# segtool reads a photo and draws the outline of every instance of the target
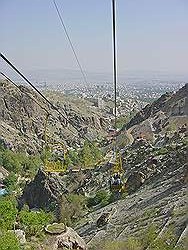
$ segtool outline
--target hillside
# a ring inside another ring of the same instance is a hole
[[[187,123],[188,107],[188,102],[187,98],[188,92],[188,84],[187,84],[175,93],[167,93],[161,96],[159,99],[148,105],[134,116],[125,126],[124,124],[124,129],[128,131],[134,138],[134,139],[141,135],[143,137],[150,141],[154,140],[158,137],[162,136],[166,133],[170,133],[175,131],[184,124]]]
[[[69,146],[80,145],[86,137],[87,138],[94,140],[102,138],[106,133],[107,128],[109,124],[108,120],[104,118],[103,114],[93,108],[91,103],[90,103],[78,98],[73,100],[55,92],[49,92],[47,95],[53,104],[57,106],[59,110],[66,119],[61,116],[53,109],[46,104],[45,101],[30,89],[24,86],[19,87],[22,92],[21,92],[11,84],[6,81],[1,81],[0,84],[0,139],[10,148],[14,150],[26,151],[30,154],[41,150],[44,143],[44,134],[46,118],[47,113],[40,106],[44,107],[51,115],[48,120],[47,127],[47,135],[49,139],[57,142],[62,140]]]
[[[30,107],[27,98],[22,103],[18,93],[10,88],[6,96],[7,85],[2,84],[1,121],[2,136],[8,136],[3,138],[0,149],[0,158],[2,166],[15,175],[4,178],[4,184],[16,195],[17,201],[11,202],[12,197],[8,195],[8,201],[0,200],[1,209],[5,207],[5,203],[9,201],[14,210],[14,215],[7,216],[9,209],[3,212],[3,216],[0,225],[4,226],[4,221],[7,217],[11,222],[6,229],[13,230],[13,225],[25,235],[25,240],[22,244],[22,249],[34,249],[47,250],[54,249],[129,250],[182,250],[186,250],[187,220],[187,205],[186,192],[188,178],[187,173],[187,85],[174,94],[166,94],[137,114],[132,119],[118,134],[117,145],[122,163],[121,175],[122,189],[110,189],[110,184],[114,175],[113,152],[109,143],[107,155],[100,153],[100,141],[95,145],[85,140],[83,147],[78,147],[73,158],[80,168],[73,168],[69,167],[66,171],[58,173],[46,172],[44,168],[44,162],[37,158],[32,158],[32,151],[30,157],[16,154],[11,159],[12,153],[6,149],[5,141],[17,145],[14,149],[18,149],[18,145],[30,142],[25,134],[36,140],[42,142],[33,125],[29,126],[28,117],[38,123],[37,129],[43,129],[46,115],[40,110],[41,121],[39,121],[38,107],[33,103]],[[106,135],[102,125],[98,126],[89,118],[95,115],[97,120],[103,116],[91,108],[89,102],[81,100],[67,99],[56,93],[49,92],[47,97],[51,99],[55,98],[55,103],[62,112],[79,128],[74,130],[78,139],[84,141],[84,137],[79,134],[79,129],[87,124],[89,130],[101,135]],[[61,134],[53,132],[54,126],[64,124],[56,115],[54,119],[50,120],[51,127],[47,129],[59,138]],[[15,135],[9,132],[14,129],[19,141],[15,144]],[[63,136],[69,144],[66,126]],[[28,179],[27,174],[34,168]],[[53,221],[59,224],[52,225]],[[22,105],[24,109],[20,112]],[[19,111],[21,114],[18,118]]]

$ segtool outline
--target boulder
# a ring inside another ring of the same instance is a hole
[[[129,194],[130,193],[137,191],[138,188],[144,183],[145,179],[145,175],[141,172],[133,172],[128,178],[126,184],[126,186]]]
[[[87,246],[83,239],[78,235],[76,231],[69,227],[68,226],[66,232],[56,237],[56,241],[53,247],[53,250],[64,249],[72,249],[83,250],[87,250]]]
[[[63,194],[64,194],[68,192],[60,178],[59,178],[57,174],[46,173],[40,169],[39,170],[33,181],[26,185],[25,189],[23,190],[23,194],[19,199],[19,204],[21,208],[24,204],[28,205],[30,209],[35,208],[40,208],[44,209],[51,210],[51,209],[53,205],[53,209],[58,206],[59,197]]]
[[[97,227],[101,227],[105,226],[108,222],[110,217],[110,213],[108,212],[104,213],[97,219]]]

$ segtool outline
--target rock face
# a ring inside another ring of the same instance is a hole
[[[151,104],[149,104],[142,110],[135,115],[126,126],[127,130],[128,129],[135,125],[139,124],[149,118],[154,116],[160,111],[164,112],[167,115],[176,116],[180,116],[187,115],[188,111],[188,102],[187,98],[188,92],[188,84],[187,84],[177,92],[175,94],[171,93],[167,93],[161,96],[159,99],[155,101]]]
[[[130,193],[134,192],[140,188],[144,182],[146,177],[145,176],[142,172],[133,172],[128,178],[126,183],[127,191]]]
[[[66,227],[64,223],[52,223],[54,224],[50,224],[45,227],[45,231],[50,234],[60,234],[66,231]]]
[[[148,227],[155,224],[160,232],[165,227],[164,233],[171,227],[175,227],[177,240],[181,235],[184,230],[186,223],[186,206],[187,208],[186,199],[186,186],[181,180],[185,166],[181,166],[173,170],[166,170],[157,175],[146,184],[143,184],[137,191],[123,199],[115,202],[103,208],[101,208],[91,213],[83,224],[78,225],[75,229],[83,239],[87,242],[89,247],[97,246],[99,247],[94,249],[100,249],[101,242],[112,239],[112,235],[114,240],[121,241],[126,239],[131,236],[138,237],[145,233]],[[108,213],[113,209],[117,210],[106,223],[101,224],[101,228],[97,226],[98,222],[98,218],[104,214]]]
[[[55,174],[48,174],[44,172],[41,170],[39,170],[33,181],[28,184],[24,190],[22,195],[19,200],[20,206],[23,206],[23,204],[28,204],[31,209],[34,208],[41,208],[49,210],[53,207],[54,208],[58,206],[58,200],[61,195],[67,193],[67,189],[65,187],[61,181],[60,183],[58,176]]]
[[[59,93],[48,93],[48,98],[52,103],[56,105],[61,113],[66,119],[58,115],[57,112],[46,104],[43,99],[30,89],[24,86],[19,86],[19,89],[24,92],[22,93],[9,82],[0,80],[0,140],[4,140],[5,144],[10,145],[12,150],[25,151],[30,154],[35,153],[41,150],[44,143],[44,130],[47,112],[43,109],[45,109],[52,114],[48,119],[47,130],[48,136],[55,141],[64,141],[69,145],[79,144],[83,139],[84,135],[93,139],[97,136],[102,136],[106,134],[105,130],[108,125],[108,121],[103,116],[103,114],[97,111],[94,112],[91,103],[86,103],[82,102],[78,99],[71,103],[67,98]]]
[[[57,250],[60,249],[64,250],[65,249],[86,250],[88,249],[86,243],[84,241],[72,228],[68,227],[66,232],[58,236],[57,235],[56,241],[53,247],[53,250]]]
[[[186,124],[188,120],[184,108],[184,113],[175,115],[171,108],[177,102],[185,98],[186,92],[186,86],[174,95],[174,99],[169,95],[165,95],[159,102],[164,104],[158,104],[158,108],[156,112],[151,115],[152,111],[148,108],[148,113],[145,117],[145,121],[139,120],[137,124],[130,128],[131,131],[136,130],[138,138],[135,138],[133,143],[122,149],[122,158],[124,173],[124,179],[126,182],[127,196],[102,208],[99,208],[89,214],[84,223],[80,223],[75,229],[79,234],[87,243],[89,248],[94,249],[99,249],[102,243],[112,239],[117,241],[121,241],[125,240],[131,236],[135,237],[139,237],[146,233],[149,226],[154,225],[158,228],[157,237],[160,237],[173,227],[175,232],[175,240],[178,246],[184,244],[182,242],[187,232],[186,226],[187,224],[187,201],[186,197],[187,189],[187,131]],[[151,131],[154,135],[152,141],[148,141],[150,137],[144,138],[139,134],[143,127],[143,122],[151,123]],[[163,133],[164,128],[170,128],[169,125],[175,124],[176,126],[168,133]],[[103,180],[109,168],[104,167]],[[116,211],[109,217],[108,216],[112,210]],[[99,170],[102,172],[103,167]],[[165,111],[158,111],[161,109]]]

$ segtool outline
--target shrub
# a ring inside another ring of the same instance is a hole
[[[30,176],[31,177],[33,177],[38,169],[42,162],[39,155],[31,156],[27,156],[26,154],[22,153],[16,153],[10,150],[6,149],[4,150],[0,150],[0,164],[4,166],[9,172],[20,173],[24,175],[26,174]]]
[[[23,157],[22,160],[23,172],[27,174],[30,178],[34,177],[37,171],[42,164],[42,161],[39,155],[33,155],[35,156]]]
[[[14,233],[10,232],[3,232],[5,233],[0,233],[0,250],[20,250],[20,246],[19,242]]]
[[[87,206],[90,207],[95,206],[99,204],[101,204],[103,206],[107,205],[110,201],[110,196],[107,191],[103,190],[99,190],[101,191],[98,191],[94,197],[88,198],[87,202]]]
[[[7,149],[2,152],[1,153],[1,157],[0,155],[2,165],[9,171],[17,172],[21,171],[21,166],[20,155],[15,153],[10,150]]]
[[[99,250],[97,249],[106,250],[143,250],[147,249],[154,250],[173,250],[177,239],[172,229],[168,229],[160,238],[157,238],[156,227],[155,225],[151,225],[139,238],[133,237],[131,237],[124,241],[109,241],[101,242],[97,245],[92,248],[92,250]],[[187,249],[186,246],[186,241],[183,246],[176,247],[177,250],[183,250]]]
[[[85,167],[91,167],[96,164],[100,159],[101,161],[102,156],[102,152],[100,150],[97,146],[97,145],[86,140],[84,143],[83,147],[81,149],[78,154],[79,162]]]
[[[153,242],[156,237],[157,233],[157,229],[155,225],[150,225],[146,231],[143,235],[143,236],[141,240],[142,242],[142,246],[145,248]]]
[[[0,200],[0,228],[5,230],[9,230],[13,229],[14,223],[16,222],[16,218],[18,210],[17,210],[16,206],[17,204],[15,200],[11,197],[7,196],[8,197],[1,197]]]
[[[60,207],[60,221],[64,223],[65,225],[69,226],[71,225],[78,219],[83,215],[83,212],[85,204],[85,197],[81,195],[78,195],[72,194],[61,198]]]
[[[139,241],[140,240],[138,240],[134,238],[129,238],[128,240],[124,241],[111,241],[104,243],[104,244],[101,250],[143,250],[143,249]]]
[[[168,153],[168,149],[163,147],[164,148],[160,148],[157,152],[157,155],[164,155]]]
[[[170,227],[162,236],[151,243],[151,250],[172,250],[174,249],[174,245],[176,241],[176,238],[174,233],[172,229]]]
[[[53,216],[51,213],[47,213],[41,210],[36,212],[35,211],[21,210],[19,214],[19,219],[20,223],[25,231],[27,236],[37,235],[40,233],[44,226],[45,226],[53,221]]]

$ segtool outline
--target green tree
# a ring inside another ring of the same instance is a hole
[[[90,207],[95,206],[99,204],[101,204],[103,206],[107,205],[110,201],[110,196],[107,191],[103,190],[99,190],[95,195],[96,196],[88,198],[87,202],[87,206]]]
[[[70,164],[76,166],[74,165],[78,165],[80,162],[79,161],[78,152],[77,154],[76,150],[69,150],[68,155],[69,161],[70,159]]]
[[[63,196],[61,199],[60,206],[60,221],[67,225],[68,226],[72,225],[75,221],[80,218],[83,214],[85,203],[85,197],[81,195],[69,194],[71,195],[65,196],[67,197]]]
[[[42,164],[42,159],[41,161],[40,155],[34,155],[32,156],[27,157],[23,157],[21,162],[23,167],[23,170],[24,174],[29,176],[30,177],[34,177],[37,171]]]
[[[19,154],[17,154],[13,152],[10,150],[7,149],[5,150],[1,153],[1,160],[2,164],[8,171],[19,172],[21,171],[21,163]]]
[[[83,147],[82,148],[79,153],[79,157],[81,164],[85,167],[91,166],[93,162],[93,157],[91,153],[89,142],[86,140],[84,143]]]

